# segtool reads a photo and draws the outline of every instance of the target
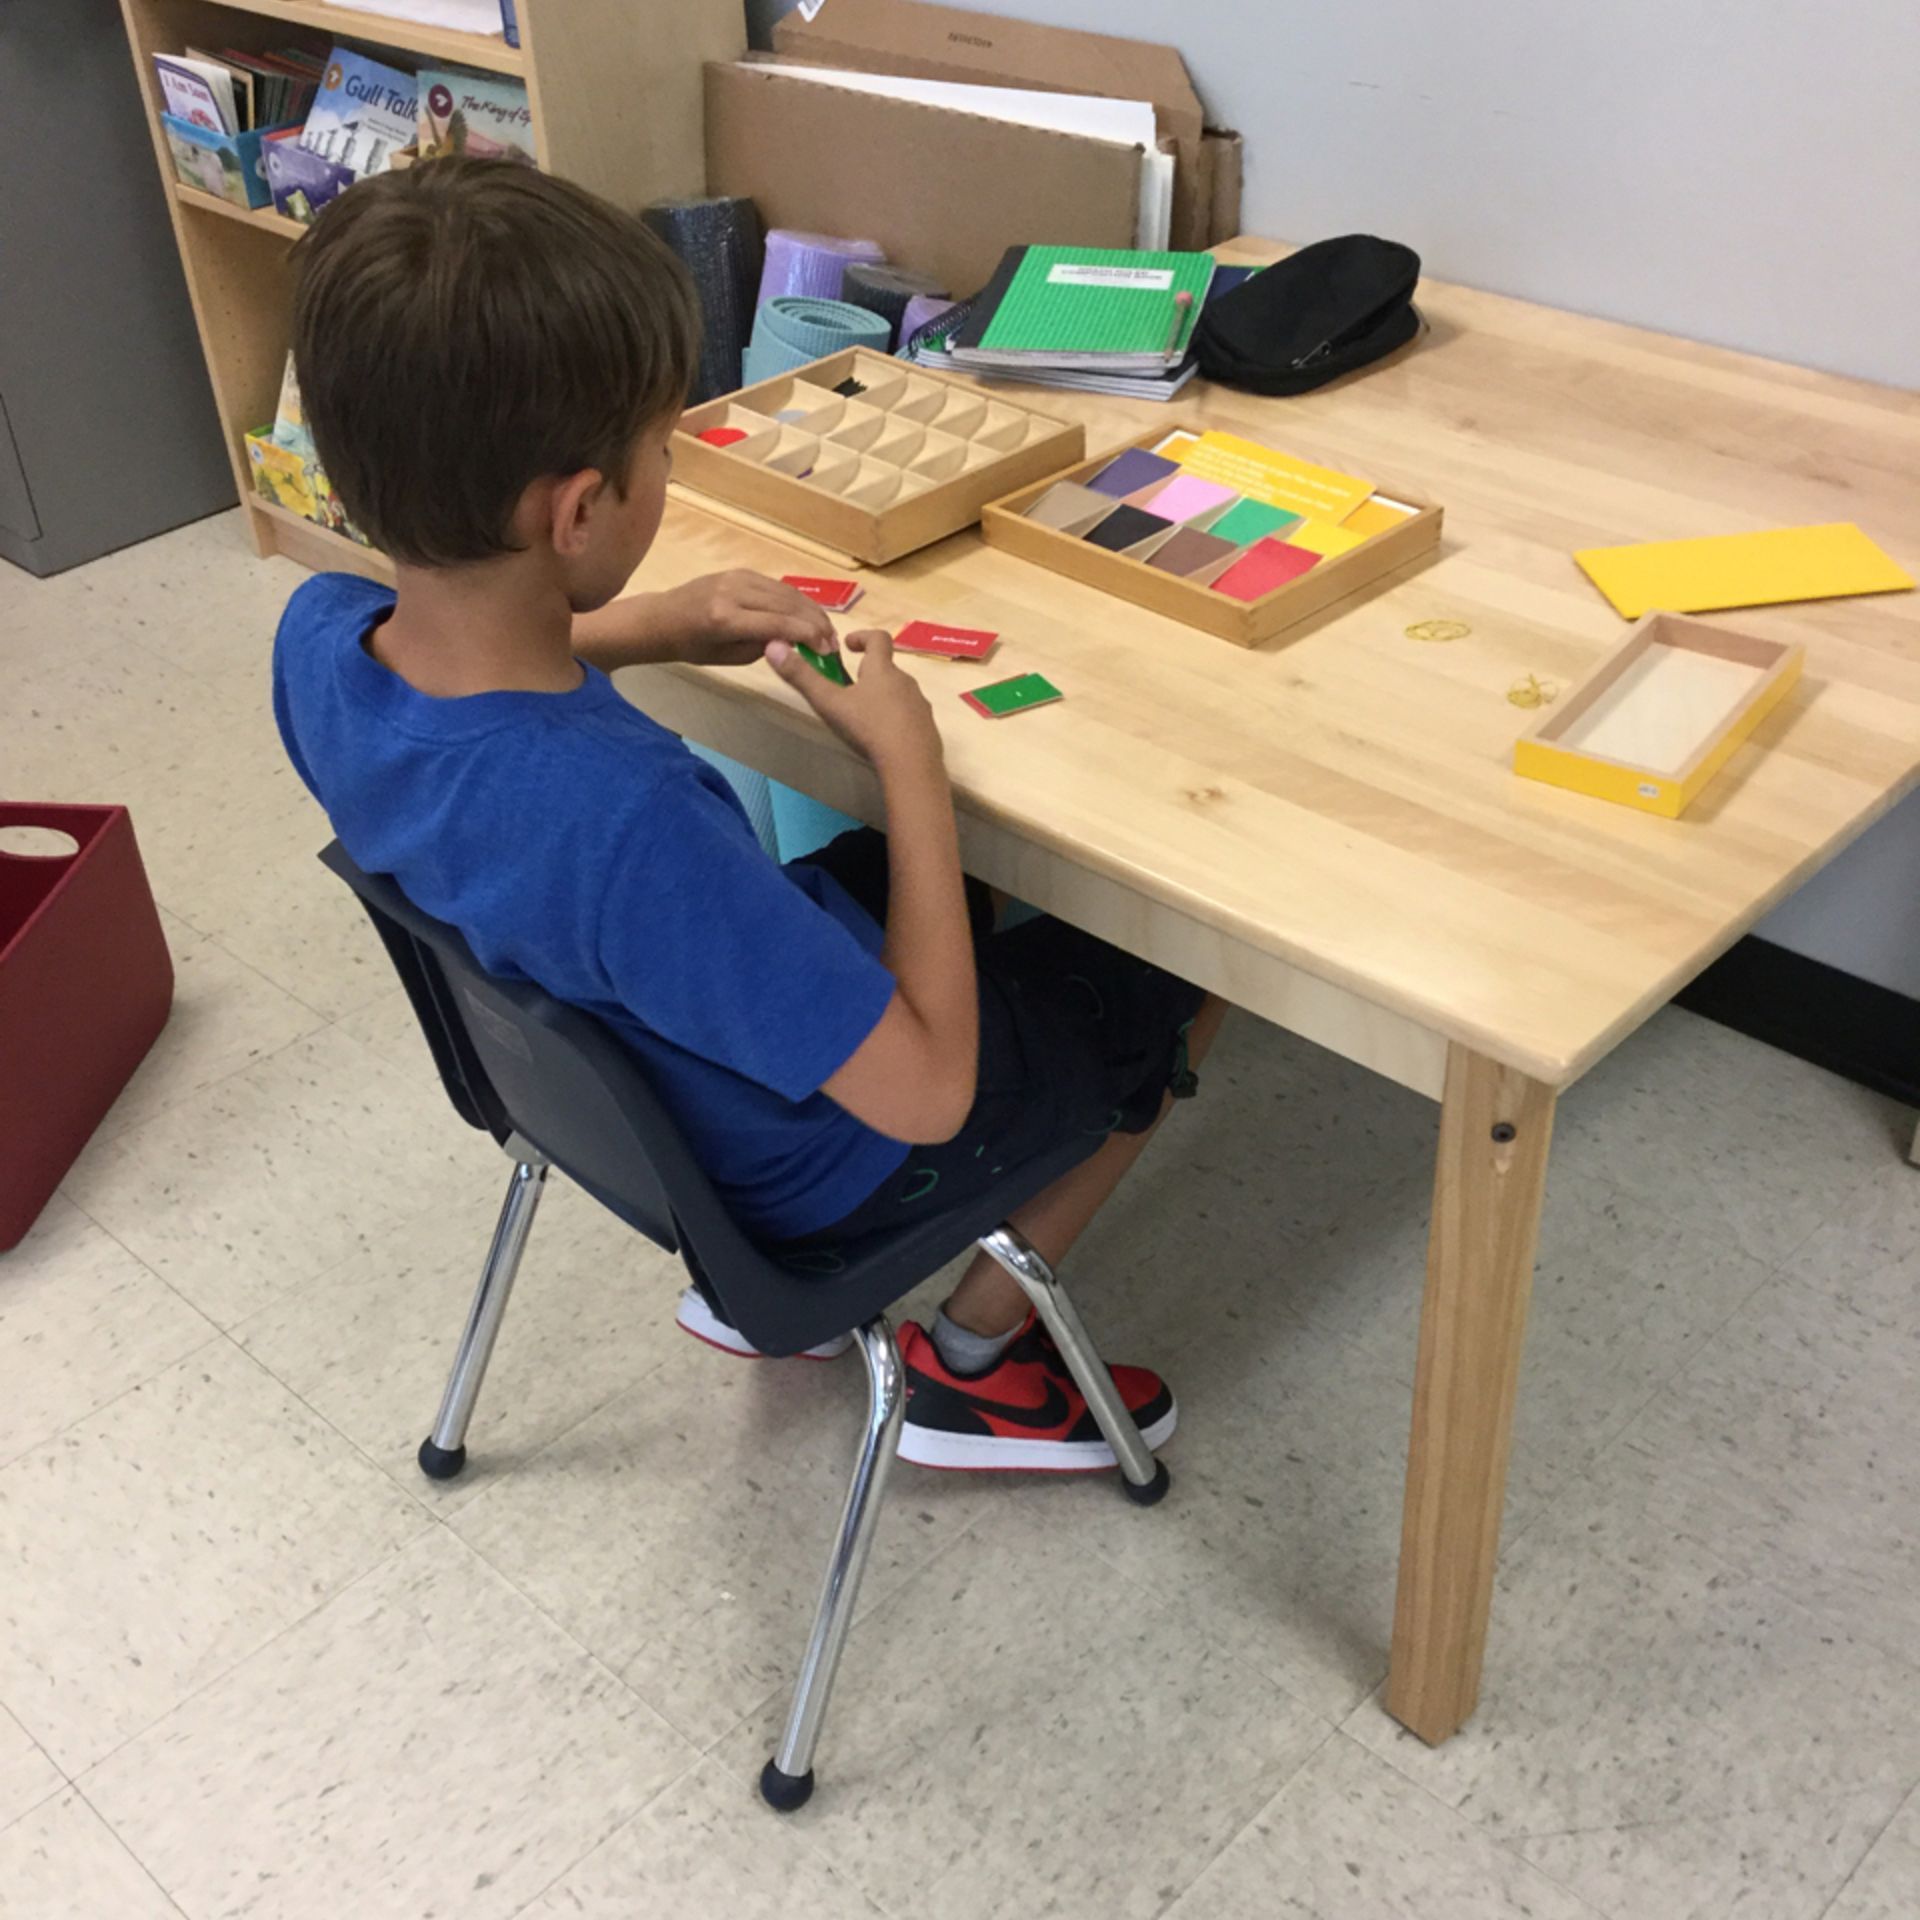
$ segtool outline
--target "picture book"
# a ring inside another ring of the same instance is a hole
[[[262,146],[268,186],[275,209],[304,224],[311,223],[318,211],[354,182],[355,176],[347,166],[306,149],[300,142],[298,130],[290,128],[265,138]]]
[[[457,69],[423,69],[418,76],[418,147],[421,160],[449,155],[508,159],[529,165],[537,164],[527,86],[510,79],[471,74]]]
[[[244,162],[232,138],[214,130],[197,127],[168,114],[161,122],[177,178],[184,184],[241,208],[249,208],[255,203],[248,189]]]
[[[248,458],[256,490],[265,500],[310,520],[318,520],[320,515],[307,464],[295,450],[277,445],[268,433],[254,433],[247,436]]]
[[[306,423],[293,354],[289,352],[285,364],[276,415],[271,435],[274,444],[294,450],[307,460],[315,459],[314,443]]]
[[[394,152],[414,142],[417,113],[416,77],[336,44],[329,56],[322,81],[299,141],[308,153],[345,170],[353,179],[385,171]]]
[[[220,65],[183,56],[155,53],[152,57],[165,104],[165,111],[179,119],[209,131],[233,134],[241,131],[231,75]]]

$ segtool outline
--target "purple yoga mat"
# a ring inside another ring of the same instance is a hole
[[[767,234],[764,265],[755,306],[763,306],[773,298],[794,296],[838,300],[842,292],[842,279],[846,266],[853,261],[877,262],[885,258],[878,244],[869,240],[840,238],[776,228]]]

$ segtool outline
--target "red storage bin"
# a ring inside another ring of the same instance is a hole
[[[0,851],[0,1252],[19,1243],[167,1021],[174,986],[171,960],[126,808],[115,806],[0,804],[0,828],[27,826],[63,831],[79,844],[76,852],[44,858]]]

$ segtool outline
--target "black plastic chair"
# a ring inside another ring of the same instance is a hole
[[[428,1476],[451,1479],[465,1466],[467,1430],[550,1166],[556,1166],[638,1232],[684,1260],[695,1282],[744,1336],[768,1355],[791,1355],[854,1330],[868,1370],[870,1400],[861,1445],[784,1735],[762,1773],[761,1793],[775,1810],[793,1811],[811,1796],[815,1751],[897,1444],[905,1403],[903,1367],[886,1308],[975,1242],[1020,1283],[1058,1347],[1119,1464],[1123,1490],[1137,1503],[1150,1506],[1166,1493],[1170,1477],[1145,1444],[1056,1275],[1006,1217],[1085,1156],[1084,1142],[1012,1170],[988,1196],[850,1246],[832,1277],[796,1272],[756,1246],[735,1226],[630,1052],[599,1021],[532,985],[484,973],[460,933],[416,909],[392,879],[363,873],[336,841],[319,858],[359,896],[403,982],[453,1107],[468,1125],[489,1132],[515,1165],[437,1419],[418,1456]]]

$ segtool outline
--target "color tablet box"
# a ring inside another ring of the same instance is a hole
[[[1083,460],[1084,430],[1002,394],[862,348],[849,348],[686,411],[673,437],[675,479],[687,488],[804,536],[836,555],[873,565],[884,565],[975,523],[987,501]],[[714,430],[737,430],[743,436],[722,447],[700,437]],[[838,391],[850,378],[860,382],[857,395]]]
[[[1734,632],[1665,612],[1648,615],[1590,676],[1544,715],[1514,746],[1514,770],[1525,777],[1670,818],[1678,818],[1794,685],[1802,669],[1802,647]]]
[[[1201,429],[1189,421],[1175,421],[992,501],[981,515],[986,543],[1150,611],[1239,645],[1254,647],[1288,634],[1350,596],[1367,593],[1431,557],[1439,543],[1443,511],[1387,475],[1368,475],[1375,492],[1356,512],[1383,498],[1403,508],[1390,523],[1246,601],[1215,589],[1218,581],[1256,542],[1211,544],[1213,527],[1246,504],[1233,497],[1150,544],[1115,552],[1083,536],[1098,519],[1075,521],[1074,511],[1100,499],[1089,483],[1132,447],[1168,457],[1198,439]],[[1154,514],[1156,507],[1137,498],[1123,503]]]

